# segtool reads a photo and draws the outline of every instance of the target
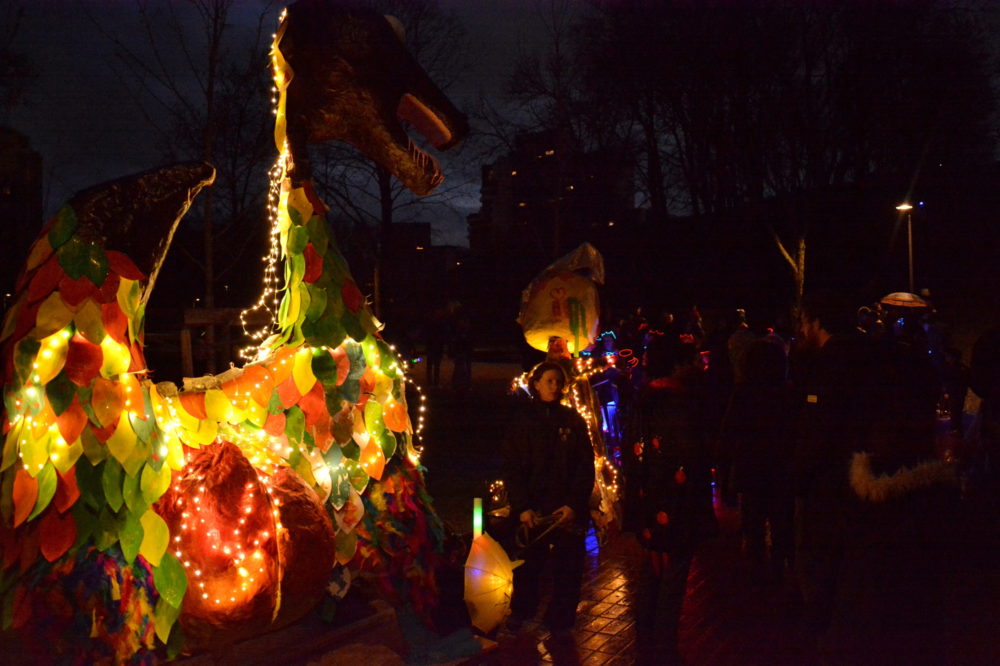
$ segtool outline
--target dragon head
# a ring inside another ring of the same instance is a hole
[[[292,73],[286,92],[287,140],[293,163],[291,175],[295,185],[312,177],[306,145],[333,140],[349,142],[418,195],[428,194],[444,180],[437,161],[415,145],[406,134],[401,121],[408,123],[438,150],[445,150],[459,143],[468,131],[467,119],[443,94],[405,48],[390,19],[370,10],[336,0],[299,0],[288,7],[275,44]]]

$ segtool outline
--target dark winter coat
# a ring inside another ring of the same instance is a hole
[[[869,513],[867,518],[851,508],[858,508],[852,470],[855,452],[869,452],[879,464],[875,474],[915,467],[933,458],[935,411],[938,389],[936,377],[926,358],[910,346],[891,341],[873,341],[858,337],[834,337],[820,350],[802,388],[800,434],[795,454],[797,495],[801,498],[797,539],[799,576],[810,619],[820,629],[833,620],[843,563],[852,556],[856,533],[877,522],[881,509]],[[871,535],[877,538],[880,528],[874,528]],[[855,585],[852,589],[863,590],[864,585]],[[906,510],[899,510],[900,516],[908,516]]]
[[[867,452],[854,454],[849,469],[849,498],[844,534],[844,548],[829,634],[824,638],[823,658],[830,663],[845,664],[878,663],[932,664],[945,663],[945,577],[957,557],[955,527],[960,511],[959,489],[953,466],[930,459],[905,468],[889,465]]]
[[[776,483],[791,492],[791,474],[793,445],[794,441],[790,393],[785,387],[750,384],[742,384],[735,389],[723,422],[722,434],[727,450],[731,451],[734,470],[733,486],[737,492],[747,492],[773,488]]]
[[[980,443],[994,468],[1000,468],[1000,328],[992,328],[983,333],[973,346],[969,375],[969,386],[982,400],[978,416]],[[995,477],[1000,476],[1000,472],[994,472]]]
[[[546,403],[536,400],[527,404],[516,414],[502,446],[502,475],[511,505],[511,517],[515,521],[524,510],[532,509],[544,516],[563,506],[568,506],[574,511],[576,524],[582,528],[589,517],[589,503],[595,480],[594,457],[585,422],[574,410],[555,402]]]
[[[797,495],[810,495],[820,488],[835,486],[841,489],[846,485],[846,472],[850,457],[859,438],[856,433],[862,426],[862,422],[871,420],[869,411],[878,407],[863,400],[865,377],[872,370],[866,366],[865,359],[870,354],[868,342],[859,336],[834,336],[820,349],[807,358],[799,357],[795,398],[798,403],[797,426],[797,443],[794,454]]]
[[[859,336],[835,336],[818,353],[796,397],[800,406],[798,437],[795,453],[795,478],[798,494],[806,497],[818,491],[846,489],[846,472],[853,453],[860,450],[874,451],[898,464],[910,464],[933,455],[934,406],[938,391],[937,379],[929,363],[910,346],[893,342],[875,342]]]
[[[705,539],[715,534],[717,530],[712,504],[711,467],[707,445],[700,369],[681,375],[653,380],[640,394],[629,438],[632,477],[625,480],[633,488],[628,524],[639,532],[640,544],[657,552],[690,554]]]

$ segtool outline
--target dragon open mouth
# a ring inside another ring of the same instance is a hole
[[[397,117],[409,125],[437,149],[442,150],[450,146],[454,140],[454,135],[445,122],[429,108],[412,95],[408,93],[403,95],[397,109]],[[436,187],[442,183],[444,178],[438,161],[419,147],[410,139],[407,147],[408,153],[417,166],[427,174],[432,188]]]
[[[438,161],[432,156],[421,149],[409,139],[408,145],[408,149],[410,157],[417,167],[427,175],[429,189],[435,188],[445,180]]]

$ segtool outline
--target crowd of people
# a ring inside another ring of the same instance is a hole
[[[804,296],[794,324],[755,329],[745,311],[737,311],[728,327],[707,331],[697,308],[680,318],[668,314],[649,322],[639,309],[601,336],[589,353],[608,358],[607,372],[589,378],[600,396],[614,396],[618,413],[604,440],[610,456],[619,462],[623,478],[623,531],[633,533],[646,553],[644,579],[635,602],[640,663],[678,663],[677,632],[689,569],[701,545],[718,533],[712,499],[739,506],[743,548],[757,582],[795,588],[822,663],[941,663],[944,577],[957,540],[953,538],[966,471],[937,447],[942,423],[962,431],[962,400],[969,385],[984,402],[975,426],[977,449],[964,452],[996,499],[998,332],[984,334],[966,367],[959,352],[947,346],[926,309],[858,308],[838,293],[818,292]],[[524,568],[515,579],[512,628],[521,626],[537,609],[539,576],[546,558],[556,558],[557,580],[547,622],[554,633],[568,629],[566,612],[578,599],[583,557],[584,486],[594,484],[583,420],[570,409],[556,407],[570,378],[562,364],[547,360],[533,369],[527,382],[534,401],[511,430],[504,446],[504,480],[510,491],[512,520],[531,533],[550,515],[555,546],[526,551]]]

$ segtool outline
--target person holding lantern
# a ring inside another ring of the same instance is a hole
[[[558,363],[546,361],[535,366],[529,374],[528,387],[533,399],[512,423],[502,447],[502,476],[509,495],[512,518],[518,521],[522,535],[524,563],[514,570],[514,588],[511,606],[512,614],[507,627],[516,630],[534,618],[539,606],[539,582],[547,561],[552,561],[553,593],[544,620],[552,635],[568,634],[573,625],[579,600],[585,553],[584,541],[589,515],[589,502],[594,483],[593,455],[585,423],[577,412],[560,403],[568,380],[565,372]]]
[[[677,640],[680,616],[689,571],[697,546],[718,531],[712,506],[711,469],[707,447],[703,400],[703,370],[698,353],[693,344],[681,342],[676,336],[660,335],[651,339],[644,358],[646,382],[640,393],[628,436],[630,464],[626,471],[626,484],[631,487],[628,524],[636,530],[639,542],[647,553],[636,611],[638,663],[680,663]]]

